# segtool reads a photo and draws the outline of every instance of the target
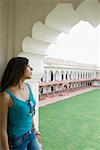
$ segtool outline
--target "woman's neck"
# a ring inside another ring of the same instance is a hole
[[[10,86],[11,87],[16,88],[14,89],[20,90],[24,88],[25,86],[24,80],[20,80],[18,84],[16,85],[12,84],[14,85]]]
[[[20,81],[17,86],[19,89],[23,89],[25,86],[24,80],[20,80]]]

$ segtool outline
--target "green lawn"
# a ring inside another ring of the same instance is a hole
[[[40,130],[42,134],[42,136],[43,150],[100,150],[100,90],[96,90],[70,98],[64,101],[53,104],[40,108]]]

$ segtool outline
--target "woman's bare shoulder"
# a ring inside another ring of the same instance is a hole
[[[8,103],[10,99],[10,97],[7,92],[4,91],[0,93],[0,101],[2,101]]]

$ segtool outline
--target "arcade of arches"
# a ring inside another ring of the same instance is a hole
[[[72,92],[82,89],[80,90],[93,87],[99,87],[100,79],[100,67],[99,69],[96,65],[92,65],[77,63],[68,61],[59,59],[51,58],[48,57],[44,59],[44,63],[45,69],[44,74],[39,85],[39,96],[40,100],[42,100],[48,97],[55,96],[61,96],[65,95],[69,92],[74,91]]]

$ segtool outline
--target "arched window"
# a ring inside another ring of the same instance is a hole
[[[55,73],[55,81],[59,81],[59,72],[57,70]]]
[[[70,74],[70,78],[72,81],[73,77],[73,72],[71,70]]]
[[[85,77],[85,72],[83,72],[83,80]]]
[[[81,71],[81,73],[81,80],[82,78],[83,76]]]
[[[87,71],[86,73],[86,79],[87,77]]]
[[[76,71],[74,71],[73,74],[73,80],[77,79],[76,78]]]
[[[43,82],[43,78],[41,78],[41,82]]]
[[[61,74],[61,80],[64,80],[64,71],[62,71]]]
[[[79,71],[78,73],[78,80],[79,78]]]
[[[49,74],[49,81],[53,81],[53,71],[50,71]]]
[[[68,70],[66,73],[66,80],[68,80]]]
[[[47,71],[45,71],[43,77],[42,81],[43,79],[43,82],[47,82]]]

